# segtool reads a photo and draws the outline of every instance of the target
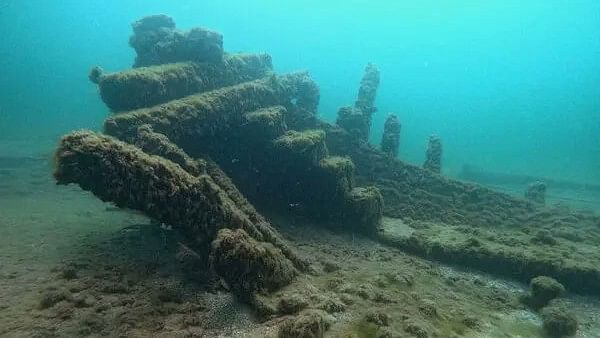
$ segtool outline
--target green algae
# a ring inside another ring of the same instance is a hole
[[[245,114],[246,123],[242,126],[247,130],[250,135],[246,138],[251,141],[262,140],[271,140],[282,135],[287,128],[285,121],[285,117],[287,114],[287,109],[282,106],[276,106],[272,107],[264,108]]]
[[[353,163],[351,159],[347,157],[335,156],[328,156],[320,161],[319,166],[325,170],[339,177],[344,177],[348,179],[354,175],[355,168]]]
[[[296,131],[292,130],[287,133],[283,136],[275,140],[275,145],[289,150],[296,153],[303,153],[310,149],[318,146],[322,146],[325,138],[325,134],[322,130],[318,130]]]
[[[219,131],[224,131],[233,126],[239,126],[244,114],[269,106],[283,105],[291,115],[300,107],[293,102],[294,97],[293,83],[306,81],[306,75],[301,73],[277,76],[275,82],[269,77],[232,86],[219,88],[208,92],[192,95],[153,107],[140,109],[125,113],[112,116],[105,121],[104,128],[106,133],[121,138],[125,138],[132,133],[133,129],[143,124],[150,124],[155,130],[165,134],[172,140],[186,150],[186,146],[194,147],[192,144],[181,144],[188,140],[195,139],[194,143],[208,135],[213,135]]]
[[[385,230],[379,236],[382,241],[407,251],[429,258],[477,268],[490,273],[506,276],[526,282],[536,276],[551,276],[566,286],[570,291],[580,293],[599,294],[600,272],[600,255],[589,250],[596,244],[590,243],[579,243],[576,247],[563,238],[556,246],[545,246],[532,245],[531,235],[512,229],[493,229],[450,226],[443,224],[420,222],[413,222],[409,225],[387,218],[383,223]],[[398,231],[402,227],[410,229]],[[565,257],[566,252],[571,257]]]
[[[155,105],[196,93],[209,91],[215,89],[257,79],[266,76],[272,69],[271,57],[267,54],[233,54],[226,55],[223,63],[207,63],[185,62],[164,64],[146,67],[136,68],[121,72],[101,75],[93,77],[99,85],[100,95],[103,100],[112,111],[121,112]]]
[[[356,324],[353,328],[353,330],[357,338],[378,338],[377,334],[379,330],[378,326],[365,320],[362,320]]]
[[[189,240],[191,245],[202,250],[206,248],[206,244],[212,242],[212,266],[235,290],[237,295],[246,301],[255,292],[282,286],[289,283],[296,274],[296,256],[279,238],[276,231],[267,222],[255,222],[263,217],[253,217],[239,199],[231,200],[231,191],[223,190],[211,176],[204,172],[195,177],[178,165],[160,156],[150,155],[135,146],[121,142],[108,136],[83,131],[64,136],[56,153],[57,167],[54,175],[59,184],[77,183],[83,190],[88,190],[104,201],[111,201],[118,206],[139,210],[161,222],[176,225]]]
[[[398,117],[394,114],[389,114],[385,121],[384,126],[384,130],[382,135],[382,139],[380,145],[382,151],[390,156],[390,157],[395,158],[398,156],[400,140],[401,125]]]

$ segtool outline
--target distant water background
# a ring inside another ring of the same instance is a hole
[[[227,51],[263,51],[271,53],[277,71],[309,70],[321,87],[321,117],[334,122],[338,106],[353,103],[364,66],[369,62],[377,63],[383,74],[372,135],[373,142],[378,143],[384,119],[388,112],[396,112],[402,121],[401,158],[413,163],[422,163],[426,139],[431,134],[442,136],[445,149],[445,172],[456,175],[465,163],[496,171],[537,175],[600,183],[600,0],[429,1],[367,0],[356,1],[290,0],[283,1],[107,0],[0,0],[0,156],[22,151],[23,141],[30,150],[50,151],[61,134],[77,128],[99,129],[107,111],[86,75],[92,65],[100,65],[110,72],[131,67],[135,53],[128,46],[130,23],[145,15],[163,13],[173,16],[180,29],[203,26],[222,32]]]

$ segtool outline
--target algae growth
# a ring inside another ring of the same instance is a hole
[[[56,152],[54,178],[61,185],[73,184],[120,209],[134,209],[146,216],[155,232],[146,243],[138,236],[138,248],[154,248],[157,240],[163,243],[150,259],[133,256],[133,264],[100,262],[109,272],[99,273],[89,264],[73,264],[60,268],[61,282],[43,291],[33,312],[51,318],[42,325],[57,326],[62,335],[178,335],[201,336],[231,335],[265,337],[478,337],[503,329],[504,319],[522,311],[541,318],[541,323],[523,322],[521,330],[574,335],[581,325],[560,300],[566,293],[600,294],[599,237],[595,235],[600,219],[594,214],[544,205],[544,185],[534,185],[524,199],[444,176],[442,140],[434,135],[429,139],[422,168],[399,160],[401,123],[397,115],[388,114],[380,147],[369,144],[381,74],[376,65],[367,65],[354,104],[340,109],[335,125],[319,119],[319,87],[308,73],[274,74],[269,54],[227,54],[223,49],[223,36],[200,27],[180,32],[171,18],[160,14],[135,21],[130,44],[138,54],[133,69],[108,74],[96,66],[88,75],[113,113],[105,120],[103,133],[76,131],[63,137]],[[531,283],[531,294],[526,294],[499,277]],[[479,274],[449,270],[436,261],[479,270]],[[126,230],[121,238],[131,240]]]

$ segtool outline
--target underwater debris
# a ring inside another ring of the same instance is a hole
[[[542,311],[543,329],[550,337],[569,337],[576,335],[578,328],[578,322],[576,318],[573,314],[558,306],[553,305],[546,308]]]
[[[540,181],[538,181],[529,185],[525,193],[525,198],[536,203],[543,204],[541,205],[545,204],[545,198],[547,187],[545,183]]]
[[[95,67],[90,74],[90,80],[99,85],[100,96],[106,105],[114,112],[119,112],[148,107],[184,97],[191,94],[200,93],[265,77],[272,69],[272,62],[269,54],[232,54],[225,55],[222,63],[211,63],[185,62],[165,64],[138,68],[115,73],[106,74],[95,71],[100,67]]]
[[[345,231],[362,233],[389,243],[379,231],[383,214],[405,218],[407,222],[427,220],[469,228],[469,235],[458,244],[438,242],[418,230],[399,247],[429,257],[497,270],[492,272],[522,278],[542,273],[555,276],[569,286],[597,292],[597,270],[582,265],[574,268],[560,260],[532,257],[497,246],[489,247],[488,239],[480,236],[478,226],[513,225],[538,222],[546,211],[532,203],[481,187],[449,179],[435,173],[441,172],[441,142],[436,166],[427,170],[396,160],[401,126],[396,116],[388,116],[380,151],[367,144],[380,72],[372,65],[368,65],[355,105],[341,109],[336,127],[317,119],[318,85],[305,73],[283,75],[269,74],[272,60],[266,55],[224,55],[220,62],[183,61],[179,63],[158,65],[115,74],[98,71],[90,79],[101,84],[113,76],[121,82],[113,89],[122,93],[123,108],[114,110],[141,109],[111,116],[105,122],[105,131],[121,140],[86,132],[65,136],[57,153],[57,180],[63,184],[72,182],[119,206],[140,209],[150,216],[179,228],[185,236],[189,251],[179,256],[192,255],[198,260],[209,260],[216,273],[239,298],[248,302],[262,315],[290,314],[315,307],[292,295],[281,298],[279,303],[262,303],[255,299],[292,282],[300,271],[309,271],[308,263],[298,257],[248,200],[273,213],[288,211],[282,216],[291,218],[299,214],[324,223],[335,223]],[[320,311],[307,311],[285,322],[278,333],[282,337],[321,337],[328,327],[327,314],[341,312],[354,303],[356,307],[367,301],[371,304],[389,306],[397,301],[384,282],[344,285],[343,279],[351,268],[322,262],[324,272],[334,273],[338,279],[331,281],[330,289],[341,289],[330,298],[307,297]],[[148,37],[148,45],[174,36],[175,24],[166,16],[139,21],[140,41]],[[445,320],[445,311],[425,299],[415,310],[432,320]],[[392,323],[419,337],[427,337],[427,331],[418,325],[404,323]],[[403,275],[388,282],[389,286],[412,287],[415,277]],[[182,297],[158,290],[163,301],[183,301]],[[371,259],[392,260],[392,255],[365,256]],[[106,292],[127,290],[115,283]],[[390,336],[394,331],[381,329],[381,336]],[[532,231],[527,233],[526,242],[530,244]],[[123,88],[140,85],[139,90]],[[191,85],[195,80],[201,88]]]
[[[128,140],[148,154],[160,156],[178,164],[189,173],[195,176],[206,174],[210,176],[213,180],[227,195],[250,220],[256,224],[269,224],[256,210],[237,188],[226,174],[221,169],[216,163],[209,159],[193,159],[179,147],[173,143],[163,134],[154,132],[150,125],[143,125],[138,128],[136,135]],[[285,247],[273,232],[267,231],[268,227],[261,228],[261,236],[267,238],[282,250],[286,251]],[[286,256],[295,261],[298,267],[305,266],[307,263],[301,262],[291,253]]]
[[[221,34],[201,28],[194,28],[187,32],[183,32],[176,29],[176,25],[172,18],[165,15],[154,15],[140,19],[132,24],[134,34],[131,37],[129,41],[130,46],[135,49],[137,55],[135,60],[134,67],[140,67],[152,65],[185,61],[204,62],[218,63],[222,61],[223,53],[223,38]]]
[[[284,91],[291,99],[291,104],[285,105],[288,110],[292,109],[286,117],[286,123],[290,129],[299,130],[312,129],[316,128],[319,123],[317,116],[320,97],[320,90],[318,85],[310,76],[306,71],[302,73],[295,73],[294,76],[287,76],[278,78],[271,77],[279,82]]]
[[[426,159],[423,165],[423,168],[439,174],[441,171],[442,149],[442,145],[441,140],[438,136],[432,135],[429,139],[426,154]]]
[[[370,125],[364,115],[363,111],[357,108],[351,106],[347,106],[339,109],[338,111],[336,123],[347,131],[352,135],[352,139],[361,141],[366,142],[368,133],[370,129]]]
[[[225,281],[237,296],[244,300],[251,300],[252,295],[258,291],[263,292],[273,291],[280,287],[289,284],[296,276],[297,272],[293,265],[279,250],[269,243],[258,242],[241,229],[232,230],[228,229],[221,229],[218,234],[216,239],[212,244],[211,263],[215,270]]]
[[[381,143],[381,150],[386,153],[391,157],[395,159],[398,155],[400,138],[401,126],[399,119],[396,115],[392,113],[387,118],[384,125],[384,129],[382,138]]]
[[[212,138],[219,133],[227,133],[232,128],[241,126],[245,114],[262,108],[280,105],[285,107],[289,116],[301,108],[303,113],[307,112],[308,108],[300,104],[305,101],[296,100],[295,93],[299,92],[295,85],[306,82],[306,73],[296,73],[287,75],[266,78],[189,96],[150,108],[145,108],[109,117],[105,122],[104,127],[106,133],[121,139],[128,138],[141,124],[150,124],[154,130],[162,133],[185,150],[194,146],[185,142],[197,143],[206,138],[206,144],[211,145],[216,141]]]
[[[355,103],[355,107],[361,110],[365,115],[365,117],[370,127],[372,114],[378,110],[375,106],[375,101],[380,82],[380,70],[373,64],[369,63],[365,69],[358,93],[357,99]]]
[[[248,113],[244,115],[246,121],[243,125],[244,129],[246,129],[248,133],[247,138],[253,140],[258,140],[259,142],[263,142],[272,140],[283,134],[288,129],[284,118],[287,114],[287,109],[282,106],[274,106],[270,107],[264,108]]]
[[[518,241],[519,232],[509,229],[505,233],[516,241],[503,244],[486,238],[481,234],[478,246],[468,245],[470,241],[464,241],[472,235],[471,227],[466,228],[467,233],[450,230],[448,225],[422,222],[418,222],[414,228],[387,218],[382,223],[383,230],[378,235],[379,240],[408,252],[428,258],[450,263],[455,263],[471,267],[497,275],[505,276],[527,282],[538,276],[548,276],[557,280],[572,292],[583,294],[600,294],[600,269],[597,263],[597,258],[593,259],[587,250],[583,255],[588,260],[576,259],[563,259],[562,254],[563,250],[573,250],[568,246],[544,248],[543,254],[538,246],[532,245],[529,240],[522,242]],[[420,225],[431,225],[430,230]],[[403,226],[408,229],[402,230]]]
[[[195,245],[202,246],[217,238],[217,231],[221,234],[220,241],[213,245],[213,249],[230,256],[230,262],[241,264],[224,269],[226,255],[215,261],[219,272],[239,275],[244,264],[252,264],[256,271],[270,273],[269,279],[253,282],[248,275],[247,285],[240,289],[249,293],[253,287],[269,289],[291,279],[295,272],[295,264],[302,269],[302,262],[278,237],[275,230],[266,222],[253,222],[247,213],[249,209],[240,209],[234,201],[229,198],[227,193],[207,174],[193,176],[178,165],[162,157],[148,155],[135,146],[118,141],[108,136],[83,131],[70,134],[63,138],[56,154],[57,167],[54,175],[59,184],[78,183],[84,190],[88,190],[104,201],[110,201],[121,207],[126,207],[142,211],[161,222],[177,225]],[[228,239],[234,236],[241,241],[238,247],[227,247]],[[239,232],[219,232],[219,229],[227,228],[244,229],[243,234]],[[246,253],[252,254],[252,262],[244,261]],[[261,268],[262,263],[270,265]],[[224,277],[229,283],[233,281]],[[264,218],[254,217],[255,220]],[[250,248],[254,244],[256,248]]]
[[[348,227],[362,233],[372,234],[378,231],[383,215],[383,198],[378,188],[371,186],[369,187],[361,187],[352,189],[347,202],[346,212],[343,219]]]
[[[325,145],[325,133],[321,130],[315,130],[297,131],[291,130],[275,140],[274,141],[275,150],[280,152],[282,156],[291,157],[290,161],[301,161],[302,164],[294,164],[297,165],[302,165],[317,166],[322,159],[327,155],[327,149]]]
[[[351,159],[347,157],[331,156],[327,156],[320,161],[318,165],[323,176],[322,183],[322,192],[335,199],[344,198],[354,188],[354,174],[355,168]]]
[[[154,132],[151,126],[146,124],[139,127],[135,136],[129,140],[130,142],[145,152],[152,155],[158,155],[179,165],[189,173],[194,176],[198,176],[206,172],[206,164],[201,161],[194,160],[181,149],[174,144],[163,134]]]
[[[338,112],[336,123],[350,133],[353,139],[366,143],[369,137],[372,120],[372,116],[377,110],[374,105],[374,103],[379,85],[379,80],[380,76],[378,68],[369,62],[365,70],[358,93],[358,96],[354,106],[341,107]]]
[[[314,117],[318,95],[312,80],[303,73],[281,76],[274,76],[183,98],[158,106],[112,116],[104,123],[106,132],[128,142],[134,143],[138,128],[144,124],[150,125],[152,129],[163,134],[173,143],[196,156],[209,155],[235,178],[242,189],[250,195],[260,186],[260,196],[269,196],[271,203],[278,202],[281,208],[287,208],[291,205],[302,205],[296,210],[317,219],[335,221],[344,215],[353,182],[353,167],[350,160],[328,159],[324,130],[315,129],[285,131],[292,119],[307,126],[310,119],[291,117],[301,115]],[[362,217],[358,218],[374,222],[380,218]],[[174,160],[181,165],[185,160]],[[375,225],[371,224],[364,227],[371,228]]]
[[[228,226],[238,227],[248,225],[248,221],[236,211],[233,203],[224,203],[219,199],[223,194],[215,183],[207,176],[194,177],[172,162],[160,157],[148,155],[138,148],[103,135],[85,131],[71,133],[63,138],[56,154],[57,167],[54,174],[58,184],[78,183],[84,190],[91,191],[102,200],[114,202],[118,207],[127,207],[143,211],[158,220],[170,224],[176,224],[195,235],[191,238],[215,238],[217,226],[223,227]],[[196,217],[212,219],[210,223]],[[198,228],[198,220],[202,226]]]
[[[389,217],[404,218],[453,224],[466,224],[475,226],[490,225],[498,225],[517,226],[523,224],[523,219],[517,216],[531,213],[536,207],[529,202],[479,185],[465,183],[438,175],[428,170],[404,162],[398,159],[392,159],[385,153],[367,144],[357,145],[350,133],[340,126],[322,125],[326,132],[326,143],[330,154],[337,156],[348,156],[355,165],[357,181],[376,186],[380,191],[385,201],[384,214]]]
[[[285,200],[301,200],[305,206],[308,213],[313,219],[329,221],[340,224],[345,228],[371,235],[380,224],[383,205],[383,201],[376,187],[354,188],[354,165],[348,157],[329,156],[325,143],[325,133],[321,130],[307,130],[302,132],[290,131],[283,136],[275,140],[275,147],[280,150],[278,155],[279,161],[275,166],[286,173],[284,183],[280,181],[277,187],[289,187],[285,192]],[[295,182],[303,182],[303,186],[298,186]]]
[[[88,75],[89,80],[93,83],[95,84],[99,84],[105,74],[104,70],[99,66],[94,66],[90,71]]]

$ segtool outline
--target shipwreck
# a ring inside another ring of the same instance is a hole
[[[264,214],[278,213],[287,217],[302,217],[331,230],[360,234],[423,257],[471,267],[525,281],[541,275],[554,277],[572,292],[600,295],[600,254],[589,249],[594,238],[570,238],[564,233],[572,229],[598,228],[600,221],[594,214],[578,212],[500,193],[479,185],[454,180],[443,175],[441,139],[431,136],[424,166],[411,165],[397,158],[400,145],[401,118],[392,113],[386,121],[381,145],[368,144],[380,76],[378,67],[368,64],[354,104],[340,108],[335,125],[318,118],[319,87],[308,73],[275,74],[269,54],[232,54],[224,51],[222,35],[199,27],[186,32],[177,30],[172,19],[161,14],[136,21],[130,43],[138,55],[132,69],[111,73],[95,66],[89,75],[112,114],[105,120],[103,133],[79,130],[63,137],[57,149],[55,177],[59,184],[74,184],[119,207],[138,210],[181,231],[187,239],[185,245],[195,251],[242,301],[258,306],[258,298],[293,282],[299,275],[311,272],[310,260],[299,256]]]

